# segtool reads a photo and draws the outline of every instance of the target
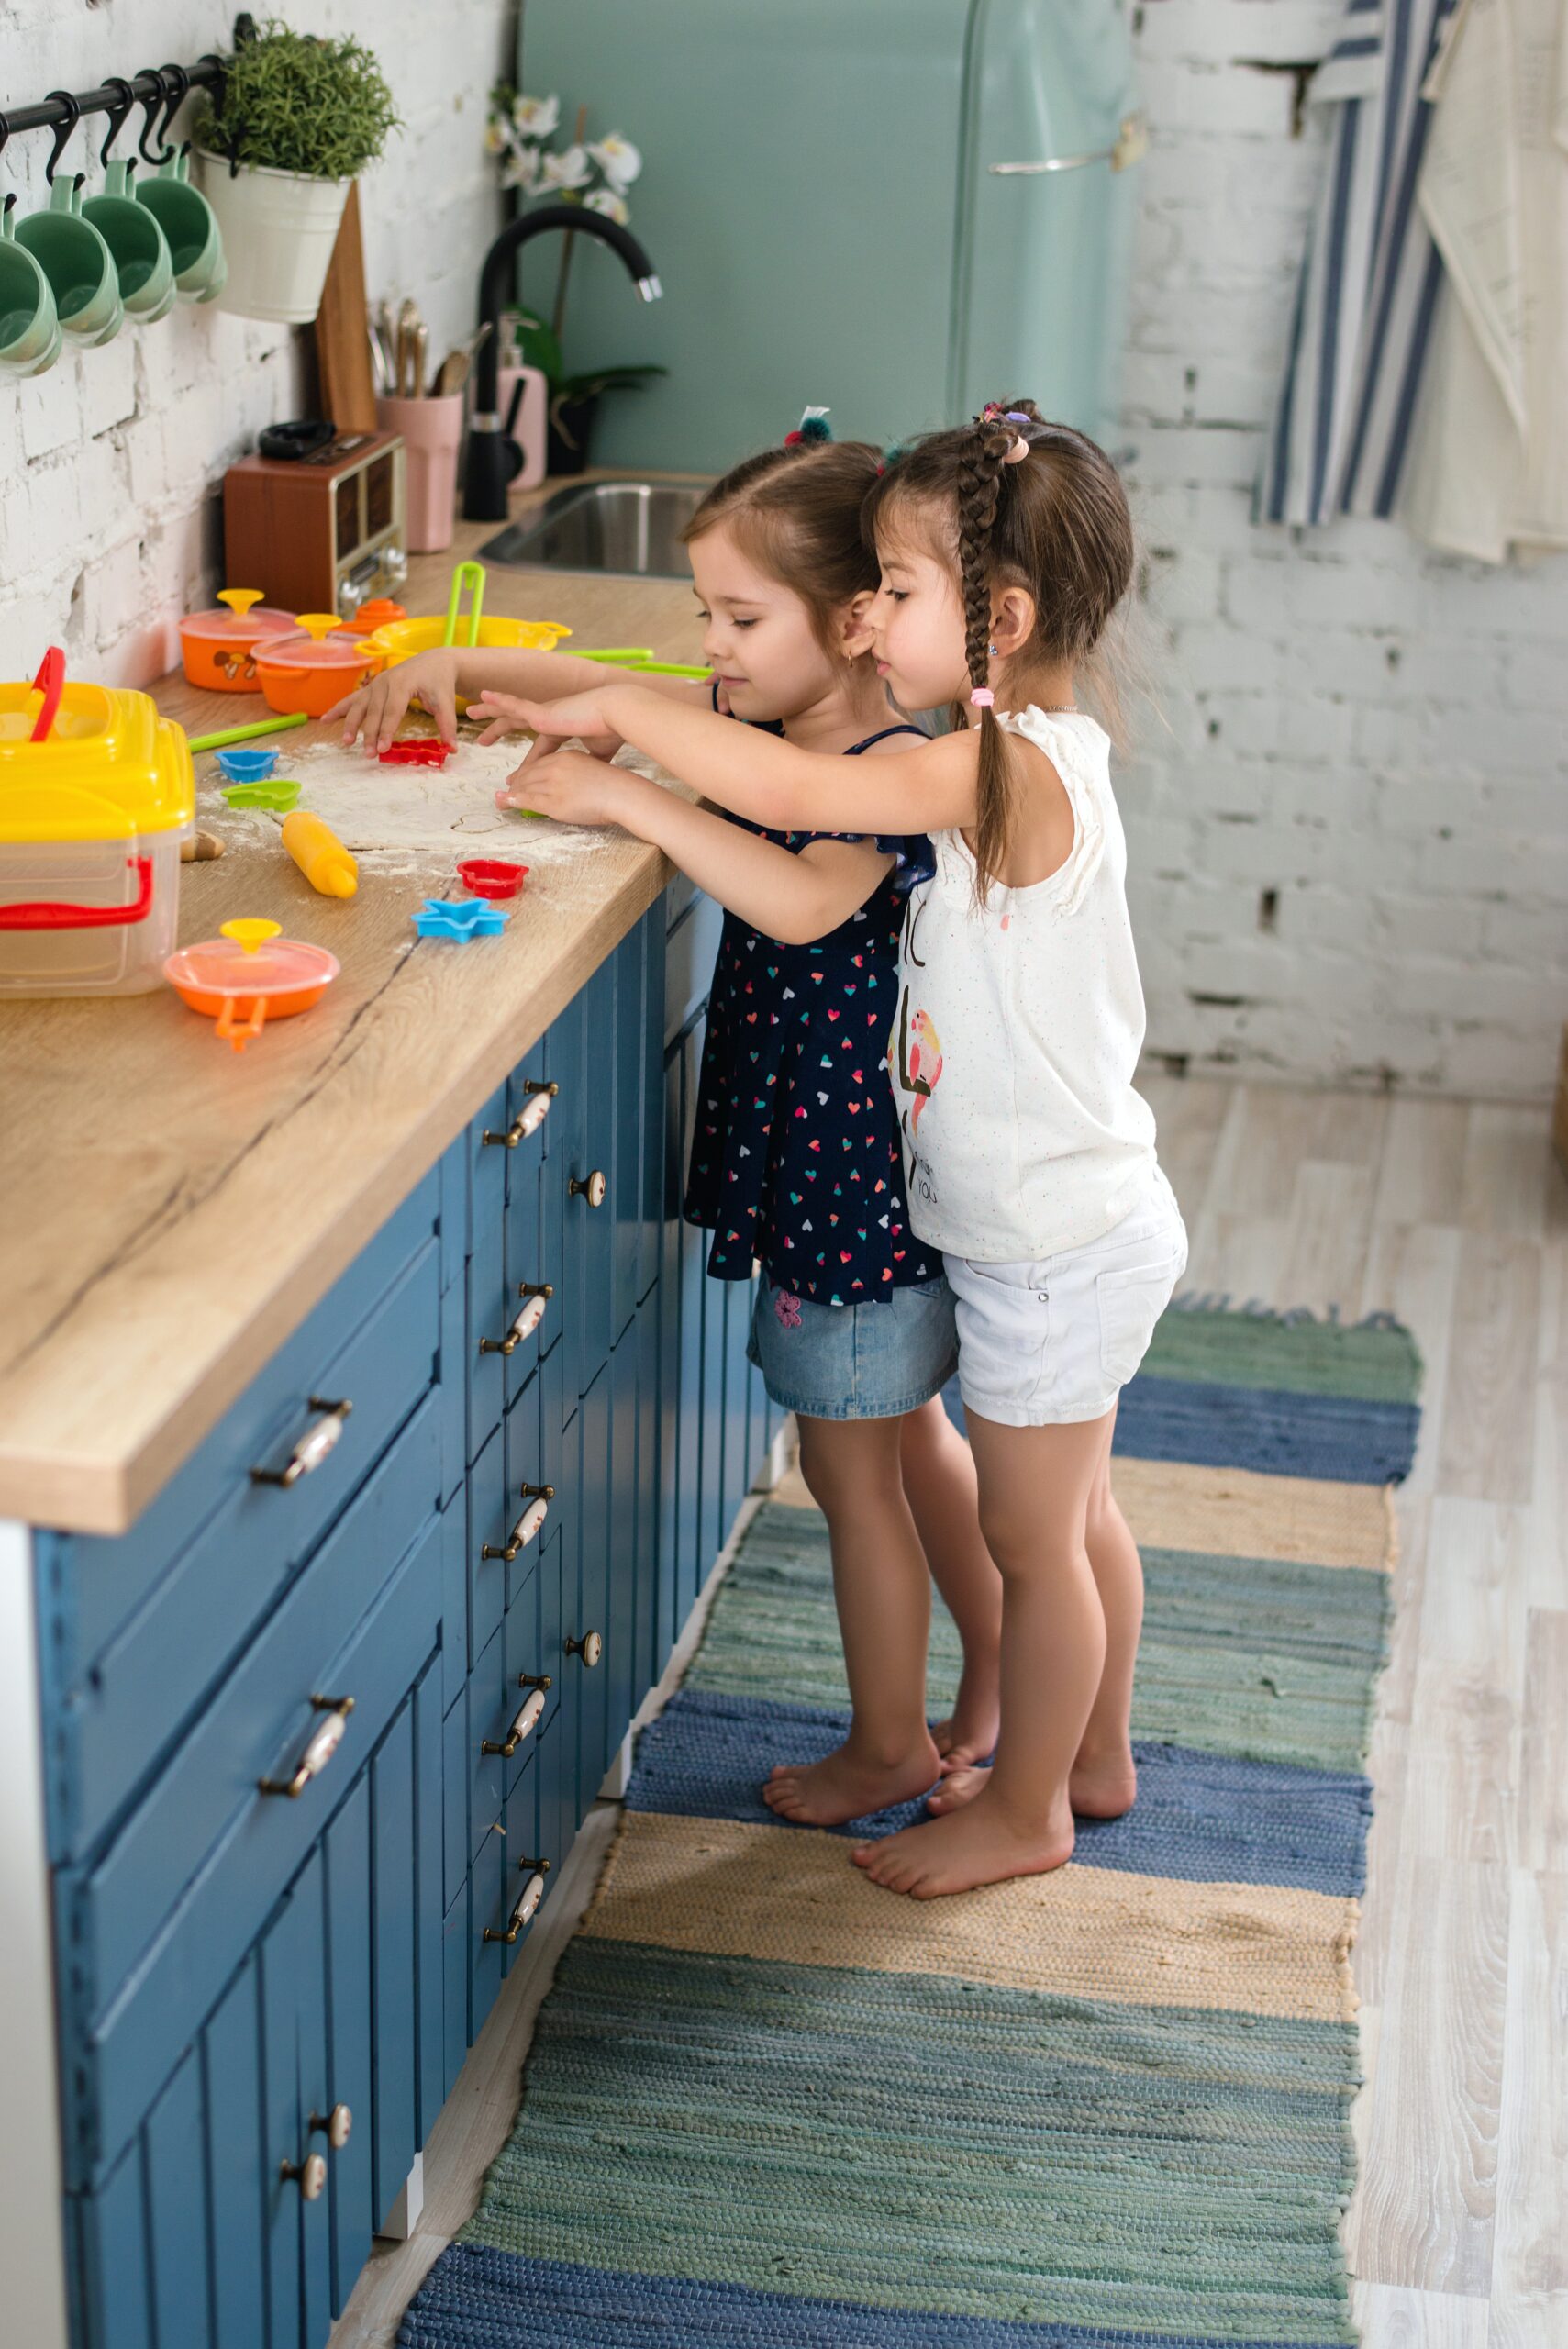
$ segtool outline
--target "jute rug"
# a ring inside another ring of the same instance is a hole
[[[1084,1826],[1073,1862],[1056,1874],[926,1904],[882,1893],[849,1864],[844,1836],[903,1825],[917,1805],[835,1833],[780,1825],[757,1797],[771,1763],[829,1749],[847,1718],[824,1532],[814,1512],[770,1503],[752,1523],[684,1686],[641,1741],[623,1829],[539,2021],[517,2124],[462,2238],[438,2261],[398,2335],[406,2349],[1047,2349],[1106,2344],[1326,2343],[1353,2340],[1338,2222],[1354,2175],[1347,2111],[1359,2076],[1351,1964],[1371,1798],[1361,1769],[1387,1623],[1393,1484],[1410,1465],[1419,1364],[1404,1330],[1216,1310],[1200,1303],[1171,1312],[1119,1417],[1117,1485],[1143,1550],[1150,1594],[1135,1713],[1141,1794],[1125,1820]],[[957,1642],[944,1620],[932,1642],[932,1714],[951,1698]]]

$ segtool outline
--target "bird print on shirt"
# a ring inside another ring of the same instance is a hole
[[[917,1132],[921,1115],[940,1079],[943,1063],[940,1040],[928,1012],[917,1008],[911,1018],[907,989],[901,1000],[899,1028],[899,1077],[902,1090],[914,1097],[908,1123],[911,1136]]]

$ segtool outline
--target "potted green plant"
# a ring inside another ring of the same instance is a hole
[[[574,203],[626,227],[631,218],[626,193],[642,172],[642,156],[618,131],[594,141],[586,139],[587,108],[578,107],[573,139],[562,148],[550,144],[559,132],[561,117],[559,97],[533,98],[499,83],[492,91],[486,134],[487,150],[498,160],[503,187],[553,203]],[[573,235],[563,237],[551,320],[519,307],[507,314],[509,335],[517,359],[543,372],[549,382],[548,472],[553,476],[581,473],[588,463],[591,435],[599,398],[607,392],[641,389],[648,379],[668,371],[650,362],[616,365],[583,373],[568,373],[562,356],[566,300],[573,259]]]
[[[304,35],[273,19],[238,47],[226,64],[225,81],[198,120],[195,135],[204,192],[217,218],[228,260],[228,283],[218,306],[241,315],[285,323],[306,323],[317,314],[350,186],[364,166],[379,155],[398,120],[391,93],[373,55],[357,40]]]

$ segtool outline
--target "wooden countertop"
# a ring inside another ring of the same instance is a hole
[[[289,933],[332,947],[343,970],[318,1007],[234,1055],[167,988],[136,997],[0,1006],[0,1518],[103,1534],[123,1531],[663,887],[672,871],[659,852],[617,839],[600,855],[534,871],[505,935],[473,949],[411,940],[410,913],[426,895],[450,893],[451,858],[433,856],[426,872],[384,876],[362,865],[359,895],[345,903],[317,896],[280,849],[231,847],[220,860],[183,868],[180,940],[201,939],[240,912],[278,918]],[[584,643],[648,643],[663,659],[700,658],[689,585],[491,570],[485,612],[561,618]],[[261,702],[192,690],[176,672],[153,689],[161,706],[196,733],[267,714]],[[401,599],[411,612],[444,609],[450,571],[498,527],[460,524],[450,553],[414,558]]]

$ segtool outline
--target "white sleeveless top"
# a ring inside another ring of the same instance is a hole
[[[984,912],[974,907],[973,855],[957,829],[934,835],[935,876],[911,892],[901,941],[899,1007],[887,1052],[903,1136],[910,1222],[921,1241],[952,1254],[988,1263],[1034,1262],[1103,1237],[1137,1204],[1155,1168],[1153,1114],[1132,1083],[1145,1031],[1145,1011],[1125,894],[1127,844],[1109,782],[1109,743],[1100,726],[1082,713],[1050,715],[1032,706],[998,720],[1047,753],[1067,790],[1075,823],[1073,850],[1058,872],[1026,888],[993,885]]]

